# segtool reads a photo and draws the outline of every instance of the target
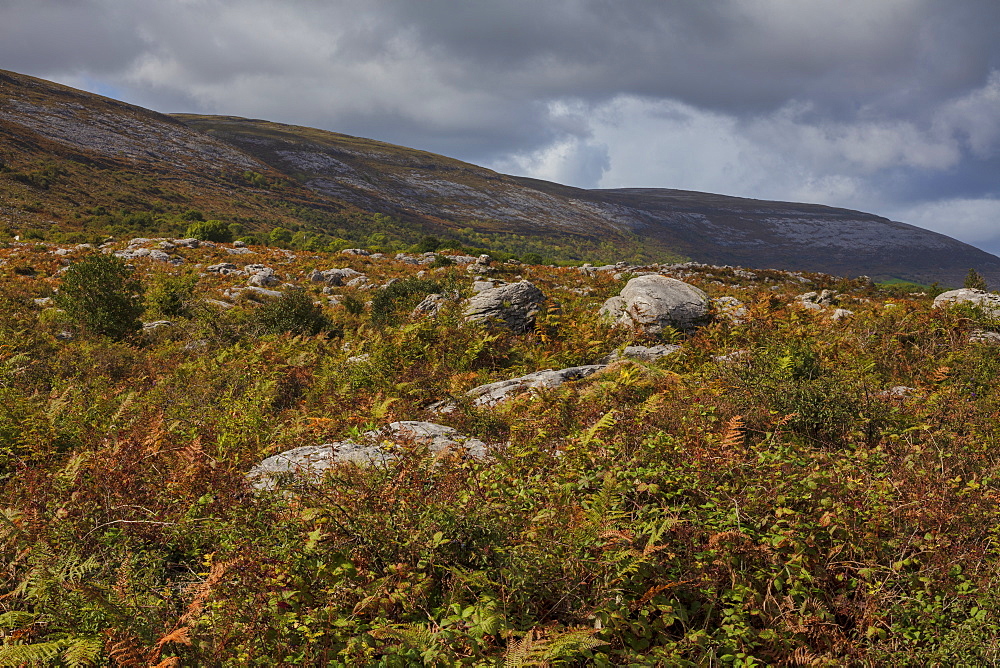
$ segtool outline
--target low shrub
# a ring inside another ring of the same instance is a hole
[[[321,307],[315,305],[309,293],[301,289],[287,289],[281,296],[258,307],[254,319],[261,332],[272,334],[290,333],[300,335],[315,335],[323,331],[331,331],[332,323],[324,314]]]
[[[77,325],[86,331],[119,340],[140,329],[142,325],[139,318],[143,310],[142,285],[130,267],[121,259],[111,255],[93,254],[70,266],[65,274],[55,301]]]

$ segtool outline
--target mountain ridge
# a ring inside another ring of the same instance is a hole
[[[684,256],[702,262],[910,280],[958,285],[971,267],[993,284],[1000,284],[1000,258],[946,236],[872,214],[816,204],[771,201],[663,188],[583,189],[526,177],[508,175],[433,153],[334,132],[230,115],[166,114],[12,72],[0,71],[0,160],[5,167],[0,177],[0,220],[12,232],[28,227],[100,229],[103,219],[79,211],[109,209],[146,212],[166,226],[188,207],[256,231],[281,226],[364,241],[374,214],[392,217],[383,226],[402,243],[428,233],[468,244],[477,239],[510,238],[522,248],[551,248],[566,260],[618,255],[626,259],[656,261]]]

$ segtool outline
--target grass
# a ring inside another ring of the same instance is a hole
[[[678,339],[684,351],[651,365],[626,360],[582,381],[491,407],[473,407],[462,396],[472,386],[537,370],[592,363],[626,344],[656,342],[593,317],[601,303],[624,285],[605,272],[589,277],[572,268],[500,266],[500,278],[533,280],[550,298],[534,332],[516,334],[463,324],[458,302],[431,318],[407,315],[418,294],[400,290],[398,307],[381,303],[377,323],[365,303],[373,294],[347,286],[337,291],[355,307],[324,305],[318,334],[265,333],[251,300],[223,310],[207,301],[242,278],[188,273],[142,258],[133,261],[152,295],[146,320],[162,318],[166,290],[182,294],[170,326],[119,341],[75,331],[74,321],[31,300],[52,295],[61,283],[60,260],[45,244],[4,248],[0,310],[0,626],[2,663],[58,662],[69,665],[991,665],[999,661],[998,568],[997,348],[967,342],[970,331],[1000,324],[973,309],[932,309],[930,300],[823,276],[759,272],[756,280],[728,269],[706,268],[685,279],[716,296],[735,295],[750,309],[742,325],[718,320]],[[480,463],[402,449],[391,466],[345,466],[291,496],[252,494],[243,473],[271,453],[344,439],[398,419],[436,420],[491,444],[494,459]],[[254,256],[230,256],[222,248],[182,249],[187,266],[237,260],[266,263],[322,304],[327,300],[303,277],[317,267],[351,266],[379,283],[413,276],[422,268],[386,260],[255,247]],[[855,316],[842,323],[792,305],[794,294],[806,289],[838,289]],[[468,295],[472,282],[460,265],[431,269],[424,280]],[[459,409],[434,416],[426,406],[452,396]],[[320,317],[306,302],[286,314]],[[911,388],[902,397],[884,393],[896,385]]]

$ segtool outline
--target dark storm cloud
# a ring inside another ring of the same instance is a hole
[[[782,199],[809,198],[823,203],[914,215],[930,226],[943,201],[961,201],[967,213],[965,228],[1000,238],[989,215],[1000,192],[1000,39],[1000,3],[995,0],[741,0],[653,2],[598,0],[513,0],[482,2],[459,0],[160,0],[0,0],[0,66],[91,89],[119,91],[123,99],[164,111],[200,111],[244,115],[315,126],[422,148],[483,164],[585,186],[636,185],[691,188]]]

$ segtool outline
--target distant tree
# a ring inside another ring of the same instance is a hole
[[[522,254],[521,261],[526,264],[539,265],[543,263],[543,259],[541,255],[533,252]]]
[[[289,230],[283,227],[275,227],[270,231],[269,238],[270,242],[277,245],[287,244],[291,242],[294,234]]]
[[[416,244],[412,248],[413,252],[425,253],[426,252],[432,252],[438,250],[443,244],[442,240],[434,236],[425,236]]]
[[[973,289],[986,290],[987,288],[987,283],[984,277],[973,268],[970,268],[968,273],[964,281],[964,287]]]
[[[233,236],[229,225],[222,221],[214,220],[193,222],[187,229],[186,234],[190,237],[205,241],[222,242],[227,242],[232,241]]]
[[[67,269],[55,301],[59,307],[85,330],[120,340],[141,328],[140,316],[143,310],[142,285],[124,261],[111,255],[94,254],[72,265]]]

